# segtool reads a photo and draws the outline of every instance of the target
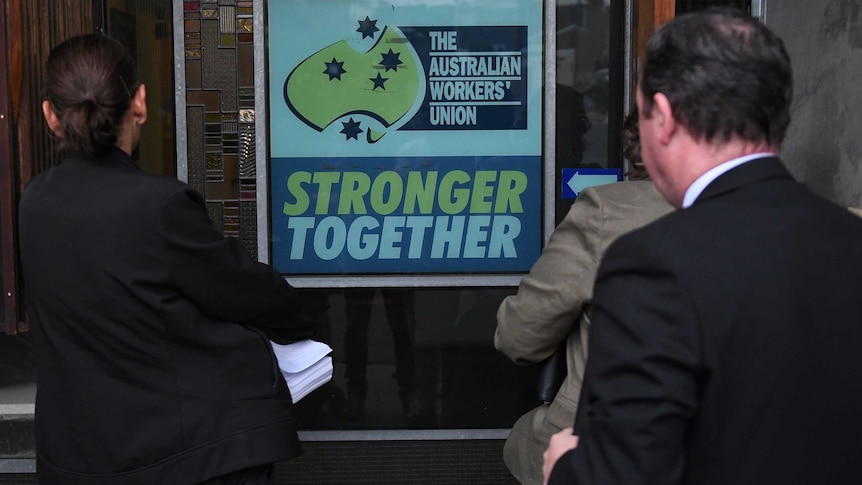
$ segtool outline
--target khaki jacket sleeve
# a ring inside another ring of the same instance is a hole
[[[552,354],[558,343],[567,337],[578,323],[581,314],[589,305],[599,262],[606,245],[603,227],[605,222],[603,203],[598,193],[586,189],[572,206],[564,219],[554,231],[540,258],[521,281],[517,294],[507,297],[498,309],[495,337],[495,347],[515,362],[521,364],[540,362]]]

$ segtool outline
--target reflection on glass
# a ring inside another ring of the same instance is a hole
[[[559,178],[563,168],[588,167],[608,167],[607,152],[608,132],[609,78],[609,20],[610,0],[560,0],[557,5],[556,102],[556,146],[555,173]],[[558,190],[556,194],[555,224],[561,221],[574,199],[563,199]]]
[[[369,349],[368,340],[371,321],[372,306],[377,292],[374,288],[349,290],[344,293],[346,326],[345,339],[345,370],[347,390],[347,403],[346,412],[349,417],[360,417],[364,414],[368,387],[367,369]],[[395,371],[393,375],[397,383],[398,395],[404,414],[408,419],[416,417],[421,410],[416,395],[413,344],[413,334],[415,323],[413,292],[405,289],[392,288],[379,290],[392,341],[395,358]]]
[[[140,81],[147,87],[148,122],[142,125],[142,138],[148,142],[140,144],[135,157],[141,164],[141,168],[151,173],[172,176],[176,174],[174,121],[175,115],[172,28],[172,9],[170,0],[106,0],[107,33],[121,41],[136,59]]]
[[[297,404],[297,416],[302,429],[396,429],[507,428],[523,412],[536,404],[534,394],[535,368],[514,366],[493,348],[493,335],[496,324],[496,310],[503,298],[515,290],[507,288],[427,289],[368,288],[343,290],[303,290],[303,307],[318,323],[317,338],[332,345],[335,371],[332,384],[313,392]]]

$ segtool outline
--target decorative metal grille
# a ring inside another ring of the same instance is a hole
[[[225,0],[188,0],[183,3],[186,68],[186,103],[188,143],[188,182],[204,195],[213,222],[228,236],[239,237],[243,246],[253,257],[257,256],[256,178],[255,166],[253,9],[253,1]]]

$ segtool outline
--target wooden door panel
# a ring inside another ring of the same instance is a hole
[[[8,0],[3,3],[0,24],[0,121],[0,226],[0,253],[3,275],[3,332],[12,334],[27,330],[27,326],[20,294],[20,280],[17,263],[15,215],[21,191],[32,176],[59,162],[59,158],[41,114],[45,65],[50,49],[59,42],[74,35],[96,31],[94,10],[99,1],[85,2],[78,0]]]

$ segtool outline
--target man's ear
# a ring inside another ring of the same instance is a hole
[[[658,117],[657,121],[659,128],[659,141],[664,144],[668,144],[678,128],[677,123],[673,115],[672,108],[668,99],[663,93],[656,93],[653,97],[653,111],[652,116]]]
[[[136,124],[141,125],[147,120],[146,90],[146,88],[142,83],[136,90],[131,101],[131,109]]]
[[[63,138],[63,133],[61,125],[58,118],[55,113],[52,106],[48,100],[44,100],[42,104],[42,110],[43,114],[48,126],[52,133],[59,138]]]

